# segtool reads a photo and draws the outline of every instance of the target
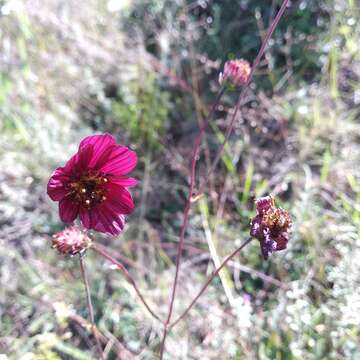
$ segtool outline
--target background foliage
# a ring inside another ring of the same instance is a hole
[[[133,192],[138,210],[128,218],[128,229],[117,239],[95,236],[124,262],[153,306],[164,317],[174,271],[175,253],[187,186],[191,146],[199,124],[203,121],[218,87],[217,78],[224,60],[235,57],[252,60],[281,1],[235,0],[182,0],[34,1],[8,0],[0,3],[0,352],[12,359],[95,359],[94,340],[86,327],[87,311],[77,258],[62,258],[50,248],[50,235],[62,228],[55,205],[47,197],[45,189],[51,171],[74,153],[81,138],[95,132],[112,132],[119,141],[136,149],[141,158],[135,176],[142,181]],[[257,73],[233,135],[215,175],[210,180],[209,192],[194,208],[188,230],[178,298],[175,311],[180,314],[219,259],[231,252],[247,235],[254,197],[272,192],[294,218],[293,234],[288,249],[265,262],[260,258],[258,243],[252,243],[213,284],[184,322],[175,329],[168,341],[168,359],[353,359],[359,358],[360,268],[360,119],[359,8],[354,0],[300,1],[294,0],[281,22]],[[107,358],[156,359],[162,328],[150,318],[123,277],[90,251],[86,256],[89,267],[97,323],[103,335]],[[237,92],[226,95],[209,132],[199,164],[200,172],[203,176],[221,141]]]

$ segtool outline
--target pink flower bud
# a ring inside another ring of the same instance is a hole
[[[229,81],[233,85],[237,87],[245,84],[248,80],[251,70],[249,62],[245,60],[241,59],[231,60],[226,62],[224,66],[224,70],[222,74],[221,72],[219,78],[219,82],[222,86],[224,82]]]
[[[90,246],[91,242],[90,238],[76,226],[71,226],[53,235],[52,242],[52,247],[58,250],[60,254],[69,255],[75,255],[84,251]]]

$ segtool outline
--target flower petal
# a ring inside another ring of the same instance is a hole
[[[262,215],[267,211],[275,206],[274,199],[271,195],[268,196],[260,198],[255,201],[256,206],[256,210],[259,215]]]
[[[260,241],[261,249],[263,256],[265,260],[268,259],[269,255],[275,251],[277,246],[276,241],[272,235],[269,229],[265,229],[264,232],[264,238],[261,240]]]
[[[108,209],[110,209],[114,212],[118,214],[130,214],[134,209],[134,205],[132,197],[128,190],[122,186],[113,184],[109,184],[108,188],[107,199],[104,203]]]
[[[289,234],[286,232],[282,232],[284,233],[279,234],[276,239],[276,251],[277,251],[281,250],[286,249],[288,240],[289,238]]]
[[[125,187],[131,187],[137,185],[139,182],[140,181],[134,178],[123,176],[119,176],[117,177],[115,176],[110,178],[111,183]]]
[[[70,223],[74,221],[76,218],[78,214],[79,210],[79,205],[67,198],[63,198],[59,203],[59,212],[61,220],[66,223]]]
[[[118,176],[124,175],[132,171],[135,167],[137,163],[137,156],[135,152],[130,150],[126,147],[120,145],[116,145],[111,148],[111,152],[108,154],[107,159],[103,159],[101,165],[100,162],[97,165],[97,169],[107,174]]]
[[[125,225],[125,218],[123,214],[118,214],[111,209],[105,204],[105,203],[97,208],[93,209],[94,219],[96,216],[97,222],[92,228],[97,231],[104,233],[108,233],[114,236],[118,235],[123,229]]]
[[[47,188],[47,193],[52,200],[55,201],[59,201],[64,198],[67,194],[66,184],[69,179],[69,176],[64,172],[64,168],[57,168],[53,173],[48,183]]]
[[[89,166],[93,153],[93,148],[89,145],[83,147],[74,155],[73,155],[63,168],[65,173],[66,173],[73,176],[78,176],[85,172]]]
[[[250,234],[251,236],[259,239],[260,237],[261,239],[263,235],[261,225],[261,216],[257,215],[251,220],[250,229]]]
[[[79,146],[79,151],[85,147],[90,145],[92,147],[93,151],[92,157],[89,166],[94,168],[100,158],[102,157],[109,147],[113,147],[116,143],[115,139],[112,135],[108,134],[100,134],[98,135],[89,136],[82,140]]]
[[[80,219],[81,221],[83,226],[88,229],[91,229],[93,224],[93,220],[91,210],[88,209],[83,207],[80,207],[79,212]]]
[[[76,166],[77,169],[77,173],[81,174],[87,171],[88,168],[93,158],[93,148],[89,145],[85,146],[78,151],[78,158]]]

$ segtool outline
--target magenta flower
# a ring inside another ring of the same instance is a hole
[[[58,250],[60,254],[73,256],[77,254],[84,252],[91,244],[91,240],[87,237],[85,233],[81,231],[77,226],[71,226],[53,235],[52,240],[52,247]]]
[[[251,69],[249,62],[245,60],[241,59],[237,59],[235,60],[231,60],[224,63],[224,70],[222,74],[221,72],[219,78],[219,82],[222,86],[226,80],[236,87],[243,85],[247,82],[250,75]]]
[[[261,249],[263,257],[267,259],[272,252],[282,250],[286,248],[292,223],[289,213],[285,210],[281,208],[276,208],[273,197],[271,195],[256,200],[256,216],[251,221],[250,235],[260,241]]]
[[[108,134],[90,136],[81,141],[78,152],[62,167],[57,168],[52,175],[48,183],[47,192],[51,199],[59,202],[59,212],[61,220],[66,223],[72,223],[79,216],[82,223],[85,228],[113,235],[119,234],[124,227],[125,221],[124,215],[129,214],[134,210],[134,205],[130,192],[126,189],[137,184],[137,179],[125,176],[135,168],[137,161],[136,153],[121,145],[116,144],[114,137]]]

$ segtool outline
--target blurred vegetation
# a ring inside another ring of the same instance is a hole
[[[110,132],[139,153],[139,165],[134,175],[142,181],[133,191],[138,210],[128,218],[128,228],[118,239],[93,235],[124,262],[151,304],[164,317],[173,278],[175,254],[188,180],[191,145],[218,89],[218,74],[224,61],[235,56],[253,60],[269,24],[281,2],[252,0],[200,1],[175,0],[69,1],[49,0],[45,2],[7,0],[0,3],[0,353],[11,359],[95,359],[96,351],[88,325],[88,314],[77,258],[62,258],[50,248],[50,235],[63,228],[58,217],[56,205],[46,197],[46,183],[54,168],[63,164],[76,150],[81,138],[95,132]],[[284,15],[255,77],[233,135],[215,174],[211,179],[207,195],[194,208],[188,230],[175,313],[180,314],[219,260],[236,248],[247,235],[254,198],[272,192],[283,207],[290,210],[294,220],[293,233],[288,250],[276,254],[266,262],[261,259],[258,244],[253,242],[211,286],[187,318],[169,335],[167,359],[359,359],[360,295],[358,290],[360,275],[360,97],[359,6],[354,0],[300,1],[294,0]],[[86,254],[97,322],[108,359],[157,359],[162,327],[146,313],[129,284],[107,263],[90,251]],[[199,174],[204,175],[222,139],[237,93],[227,93],[208,134],[199,163]]]

